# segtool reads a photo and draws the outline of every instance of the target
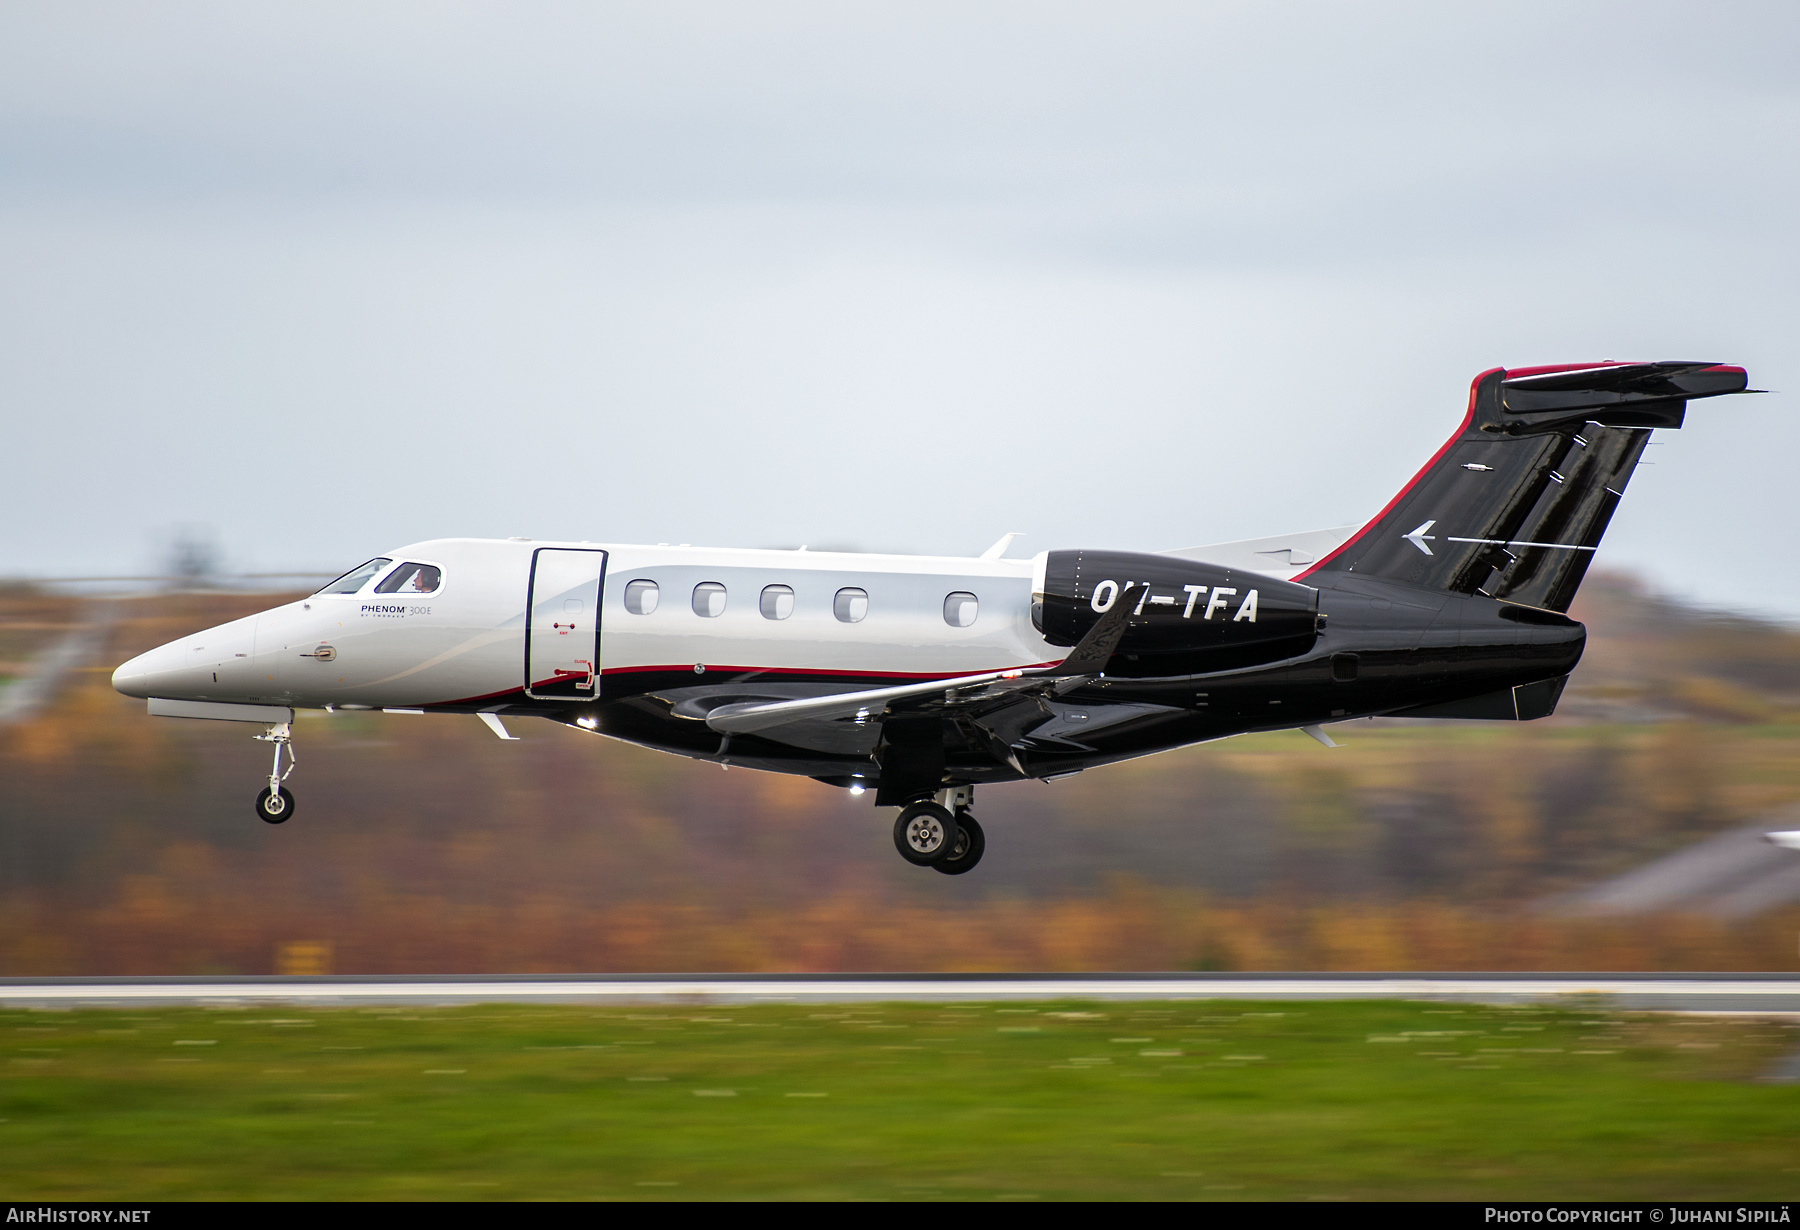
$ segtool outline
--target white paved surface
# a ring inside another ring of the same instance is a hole
[[[1409,974],[1349,976],[1281,975],[1148,975],[1134,976],[593,976],[402,978],[62,979],[0,979],[0,1006],[59,1006],[151,1003],[302,1002],[314,1004],[528,1002],[877,1002],[882,1001],[1208,999],[1273,1000],[1402,998],[1504,1003],[1597,998],[1617,1007],[1716,1012],[1800,1012],[1800,975],[1457,975]]]

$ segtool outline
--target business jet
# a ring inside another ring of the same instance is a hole
[[[112,684],[159,716],[258,723],[274,759],[255,812],[272,825],[294,816],[292,725],[296,708],[473,715],[504,740],[509,718],[537,717],[703,761],[808,776],[900,809],[892,834],[904,860],[957,875],[979,863],[986,841],[971,806],[977,785],[1059,777],[1158,751],[1249,732],[1296,729],[1331,747],[1325,724],[1369,716],[1517,721],[1549,716],[1583,650],[1585,627],[1565,615],[1653,430],[1682,427],[1688,400],[1749,391],[1744,368],[1703,362],[1608,362],[1489,370],[1474,379],[1462,425],[1405,487],[1365,525],[1151,553],[1076,548],[1005,559],[1012,534],[976,558],[450,538],[402,546],[363,563],[308,597],[188,636],[123,663]]]

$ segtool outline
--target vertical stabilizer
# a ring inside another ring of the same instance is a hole
[[[1610,363],[1492,370],[1475,378],[1463,426],[1378,515],[1302,577],[1326,585],[1332,572],[1355,572],[1463,594],[1478,594],[1557,611],[1566,611],[1654,428],[1679,428],[1691,399],[1747,391],[1743,368],[1698,362]]]

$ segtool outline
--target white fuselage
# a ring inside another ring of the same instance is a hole
[[[578,681],[561,699],[580,703],[632,690],[630,675],[686,672],[696,685],[720,678],[882,680],[929,679],[1055,662],[1068,652],[1048,644],[1031,623],[1036,561],[476,539],[439,539],[398,548],[356,593],[321,593],[169,643],[123,664],[113,678],[118,690],[133,696],[310,707],[416,708],[525,699],[547,676],[527,680],[527,631],[541,658],[567,637],[570,668],[554,672]],[[594,558],[599,582],[548,592],[534,564],[546,550],[560,560]],[[440,575],[431,592],[376,592],[408,564],[431,565]],[[633,581],[655,583],[655,608],[640,614],[627,608],[626,592]],[[598,591],[598,660],[580,644],[594,645],[592,597]],[[867,594],[856,610],[837,602],[845,590]],[[974,596],[972,611],[964,598],[950,615],[945,602],[953,593]],[[598,666],[598,686],[582,683],[580,672]]]

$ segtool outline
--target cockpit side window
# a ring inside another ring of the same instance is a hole
[[[441,584],[441,570],[436,566],[408,561],[397,569],[377,586],[375,593],[386,594],[400,593],[411,594],[425,594],[435,592]]]
[[[317,591],[315,595],[344,594],[355,594],[375,576],[392,563],[391,558],[384,557],[370,560]]]

